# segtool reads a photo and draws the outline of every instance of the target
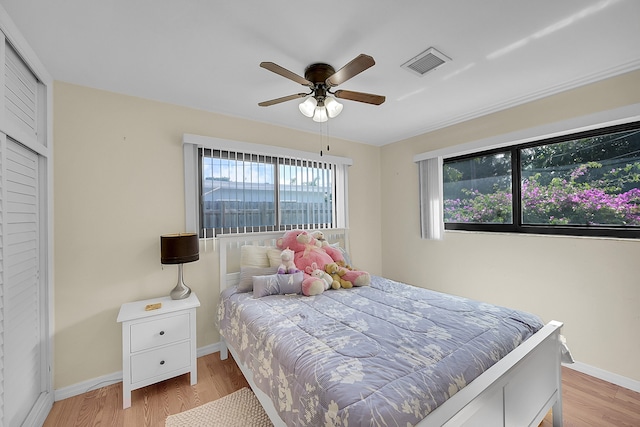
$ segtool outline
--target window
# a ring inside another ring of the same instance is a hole
[[[596,236],[640,237],[640,122],[628,124],[480,153],[443,160],[443,192],[445,229],[451,229]]]
[[[187,231],[199,230],[200,237],[212,237],[219,234],[244,233],[302,228],[331,228],[347,226],[346,172],[350,159],[282,149],[275,147],[233,142],[190,135],[184,135],[187,220]]]
[[[513,223],[512,206],[512,179],[511,152],[500,151],[500,152],[445,162],[443,167],[444,211],[444,222],[465,223],[508,224]]]

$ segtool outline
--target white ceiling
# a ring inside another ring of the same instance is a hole
[[[386,95],[386,102],[379,107],[345,100],[343,113],[327,123],[328,135],[379,146],[615,75],[640,68],[640,0],[405,0],[397,2],[378,0],[266,0],[0,0],[3,6],[50,73],[57,80],[318,133],[322,126],[299,113],[296,100],[268,107],[258,107],[258,102],[306,91],[305,87],[259,67],[261,61],[271,61],[302,76],[309,63],[326,62],[338,69],[362,52],[374,57],[377,64],[337,88]],[[420,78],[399,66],[432,46],[453,60]]]

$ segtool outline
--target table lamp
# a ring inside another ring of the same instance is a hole
[[[161,264],[179,264],[177,284],[170,294],[173,300],[188,298],[192,290],[184,284],[183,277],[183,264],[199,260],[199,239],[197,234],[193,233],[182,233],[178,234],[169,234],[161,236]]]

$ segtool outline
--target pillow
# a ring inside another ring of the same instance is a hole
[[[270,267],[278,267],[282,263],[281,254],[282,251],[280,249],[273,247],[269,247],[267,250],[267,255],[269,262]]]
[[[264,296],[273,295],[300,294],[302,293],[301,287],[304,277],[302,272],[299,272],[291,274],[276,274],[261,276],[253,276],[253,296],[259,298]]]
[[[332,243],[334,244],[330,244],[330,246],[340,251],[343,257],[346,264],[352,266],[352,262],[351,261],[350,256],[346,250],[339,245],[339,243]]]
[[[267,258],[267,251],[268,247],[266,246],[245,245],[241,247],[241,256],[240,265],[247,267],[270,267],[268,256]]]
[[[253,277],[256,276],[268,275],[277,273],[277,267],[241,267],[240,274],[240,280],[237,287],[239,292],[249,292],[253,290]]]

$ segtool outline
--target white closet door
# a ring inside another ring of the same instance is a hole
[[[40,266],[39,251],[39,200],[38,155],[25,147],[7,138],[6,156],[3,160],[2,171],[4,175],[3,202],[2,214],[3,218],[2,241],[4,256],[4,363],[4,404],[5,426],[20,426],[27,417],[43,390],[43,328],[41,287],[39,273]]]
[[[4,90],[5,102],[5,119],[29,136],[37,137],[38,129],[38,89],[39,83],[36,77],[31,71],[9,43],[5,41],[5,86]]]

